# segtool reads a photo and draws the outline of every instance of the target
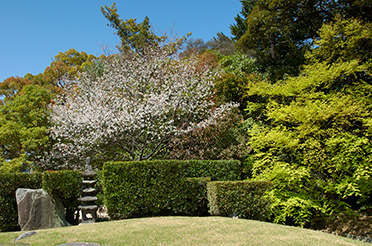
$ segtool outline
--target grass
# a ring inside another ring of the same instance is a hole
[[[0,233],[0,245],[33,245],[44,246],[57,245],[65,243],[80,242],[89,242],[112,246],[131,245],[248,245],[268,245],[272,246],[279,245],[310,245],[319,246],[323,245],[327,246],[340,245],[371,245],[371,244],[350,239],[316,231],[250,220],[215,217],[156,217],[152,218],[131,219],[59,228],[37,230],[35,235],[20,240],[15,243],[13,240],[23,233],[21,232],[4,232]]]

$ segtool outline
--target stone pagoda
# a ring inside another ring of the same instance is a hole
[[[96,196],[96,190],[94,187],[96,182],[95,178],[96,174],[93,170],[90,162],[90,158],[88,156],[86,163],[85,170],[82,174],[83,180],[83,184],[82,197],[77,200],[82,203],[81,204],[78,208],[79,208],[82,214],[82,219],[81,224],[89,223],[93,223],[96,221],[97,213],[98,206],[94,203],[99,199]]]

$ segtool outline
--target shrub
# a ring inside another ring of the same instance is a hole
[[[236,160],[193,160],[179,161],[173,160],[171,161],[163,161],[166,163],[172,163],[180,165],[180,170],[182,177],[210,177],[212,181],[240,180],[241,173],[241,163]]]
[[[200,178],[186,178],[186,185],[184,189],[186,196],[186,202],[185,206],[190,206],[190,208],[185,210],[189,211],[191,211],[194,213],[191,215],[204,216],[209,215],[208,210],[207,187],[207,183],[211,181],[211,177],[202,177]]]
[[[78,207],[79,203],[77,199],[81,195],[82,181],[81,175],[79,171],[68,170],[64,171],[48,171],[43,173],[43,177],[42,188],[54,197],[58,197],[61,199],[63,204],[66,209],[66,218],[69,223],[73,224],[77,224],[78,218],[74,218],[74,214]]]
[[[226,181],[222,182],[216,181],[218,182],[209,182],[207,185],[207,190],[210,209],[210,214],[218,216],[231,216],[229,217],[237,216],[241,218],[261,220],[267,220],[270,212],[270,200],[263,194],[271,187],[271,183],[266,181]]]
[[[239,178],[239,161],[168,161],[149,161],[127,162],[111,162],[105,163],[103,172],[105,201],[110,216],[115,219],[133,217],[138,217],[160,215],[201,215],[205,214],[205,206],[206,202],[203,198],[203,191],[205,193],[201,187],[205,187],[206,179],[191,179],[188,177],[210,177],[211,180],[233,180]]]
[[[299,76],[289,76],[274,84],[264,81],[249,85],[246,96],[251,114],[254,119],[247,133],[251,136],[250,143],[254,151],[254,163],[251,176],[257,180],[271,180],[274,188],[271,193],[273,198],[272,210],[274,222],[305,227],[318,227],[331,215],[337,213],[349,213],[353,210],[363,212],[372,209],[372,161],[372,137],[371,133],[372,111],[371,105],[372,77],[372,52],[372,25],[354,20],[344,20],[337,17],[334,23],[324,25],[320,30],[320,38],[313,43],[319,47],[311,50],[306,56],[307,60]]]
[[[105,205],[104,201],[103,184],[103,170],[101,169],[96,171],[96,175],[95,180],[98,182],[96,182],[94,187],[96,190],[96,195],[98,198],[98,199],[95,203],[99,206],[103,206]]]
[[[42,178],[41,173],[28,174],[26,173],[0,173],[0,227],[0,231],[6,231],[19,230],[18,221],[18,216],[16,198],[15,193],[18,188],[28,188],[37,189],[41,188]]]
[[[17,205],[15,193],[18,188],[38,189],[42,188],[54,197],[57,196],[61,199],[63,204],[66,209],[66,218],[70,223],[74,223],[73,215],[78,205],[77,199],[80,195],[81,179],[79,171],[58,171],[54,172],[34,173],[0,173],[0,212],[0,231],[10,231],[19,230]]]

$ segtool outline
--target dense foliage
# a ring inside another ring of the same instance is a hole
[[[79,73],[87,69],[95,63],[93,62],[97,59],[94,55],[89,55],[85,52],[79,52],[74,49],[70,49],[65,52],[59,52],[54,58],[50,65],[46,68],[44,72],[37,75],[27,74],[23,77],[11,77],[6,79],[0,83],[0,101],[2,105],[6,99],[8,103],[13,97],[21,92],[24,86],[29,85],[36,85],[44,88],[47,90],[58,94],[63,90],[64,84],[64,78],[74,79],[78,77]]]
[[[53,142],[49,137],[50,122],[48,105],[52,103],[55,95],[60,93],[64,90],[65,78],[76,79],[81,71],[86,70],[90,70],[94,63],[95,57],[84,52],[78,52],[73,49],[64,52],[60,52],[55,56],[55,60],[47,67],[43,73],[36,75],[28,74],[22,78],[16,77],[11,77],[6,79],[0,83],[0,146],[1,150],[0,157],[0,170],[5,171],[23,171],[32,168],[37,170],[46,168],[39,164],[40,157],[50,150]]]
[[[15,96],[11,99],[5,99],[5,105],[0,105],[0,171],[23,171],[30,168],[31,162],[37,160],[39,155],[48,150],[50,141],[48,135],[49,121],[47,107],[51,100],[51,93],[42,87],[35,85],[27,85]]]
[[[197,159],[206,160],[227,160],[232,159],[239,160],[243,162],[249,157],[250,149],[246,145],[247,141],[246,136],[246,130],[242,125],[243,117],[236,112],[231,112],[224,117],[217,120],[215,123],[203,128],[198,128],[192,131],[174,138],[172,138],[168,146],[169,151],[168,158],[172,159],[185,160]],[[241,168],[246,168],[248,173],[250,167],[243,166]]]
[[[317,40],[318,36],[318,31],[324,23],[330,23],[339,15],[345,18],[357,18],[366,21],[371,21],[371,17],[367,15],[371,10],[371,4],[369,1],[349,0],[342,1],[334,0],[326,1],[318,0],[314,1],[304,0],[297,1],[279,0],[275,1],[269,0],[241,0],[242,4],[242,13],[235,18],[236,23],[231,26],[232,33],[239,49],[245,51],[255,51],[255,55],[261,70],[268,73],[272,82],[283,77],[286,74],[293,75],[297,75],[305,61],[304,55],[308,50],[312,48],[313,41]]]
[[[51,196],[56,197],[61,200],[66,210],[66,219],[69,223],[74,224],[78,224],[78,216],[75,216],[75,212],[77,211],[80,204],[77,199],[77,198],[81,197],[82,181],[82,177],[79,171],[67,170],[63,171],[48,171],[43,173],[42,188],[50,194]]]
[[[323,26],[320,32],[320,38],[315,44],[319,47],[307,54],[308,64],[298,77],[291,77],[273,84],[263,81],[250,87],[248,98],[252,100],[248,106],[253,115],[261,115],[261,120],[253,123],[249,132],[256,159],[253,169],[253,175],[255,179],[271,180],[276,188],[272,190],[274,218],[275,222],[303,225],[308,225],[332,213],[352,208],[362,210],[370,209],[372,185],[371,142],[371,94],[372,86],[371,53],[366,51],[371,50],[372,38],[371,26],[355,20],[345,20],[339,19],[333,24]]]
[[[268,220],[270,215],[270,199],[265,196],[265,192],[271,188],[271,183],[267,181],[216,181],[207,183],[207,191],[210,210],[209,211],[211,215],[236,217],[248,219],[263,220]]]
[[[187,193],[186,199],[188,202],[188,204],[186,204],[192,208],[186,210],[192,211],[192,215],[195,216],[205,216],[209,215],[209,202],[207,196],[207,184],[211,181],[211,177],[193,177],[191,178],[186,178],[186,185],[183,191],[186,195]]]
[[[19,230],[16,197],[15,195],[18,188],[40,189],[42,188],[47,191],[50,195],[61,199],[66,209],[66,217],[71,224],[76,224],[77,220],[72,216],[77,209],[77,197],[80,197],[81,176],[79,171],[57,171],[59,172],[29,173],[0,173],[0,208],[2,212],[0,214],[0,231],[8,231]]]
[[[41,188],[42,177],[41,173],[28,174],[26,173],[0,173],[0,227],[0,231],[8,231],[19,230],[20,228],[18,224],[18,216],[16,198],[15,193],[18,188],[24,188],[37,189]]]

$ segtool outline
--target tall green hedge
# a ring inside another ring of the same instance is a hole
[[[180,171],[182,176],[187,177],[210,177],[212,181],[216,181],[239,180],[241,179],[241,165],[240,161],[234,160],[186,160],[182,161],[176,160],[168,160],[163,163],[175,163],[180,166]]]
[[[19,230],[17,206],[15,194],[18,188],[26,188],[37,189],[41,188],[42,178],[42,174],[40,173],[31,174],[23,173],[0,173],[0,231],[10,231]]]
[[[208,197],[211,215],[222,216],[229,216],[231,217],[236,216],[240,218],[263,220],[267,220],[270,212],[270,200],[264,196],[264,193],[271,188],[271,183],[267,181],[227,181],[221,182],[217,181],[215,182],[208,182],[207,187]]]
[[[19,230],[17,206],[15,194],[18,188],[23,188],[38,189],[42,188],[52,195],[52,196],[57,195],[61,198],[66,208],[66,217],[71,216],[68,214],[73,214],[72,209],[77,207],[76,200],[80,195],[81,176],[79,171],[54,171],[56,172],[32,173],[34,174],[24,173],[0,173],[0,231],[10,231]],[[69,223],[73,223],[74,221],[70,219]]]
[[[213,180],[235,180],[240,178],[240,161],[182,161],[168,160],[162,161],[158,161],[109,162],[105,163],[103,173],[105,201],[110,216],[114,219],[160,215],[201,215],[207,213],[201,211],[206,210],[205,192],[202,196],[203,190],[206,191],[206,181],[196,181],[188,177],[209,177]]]

